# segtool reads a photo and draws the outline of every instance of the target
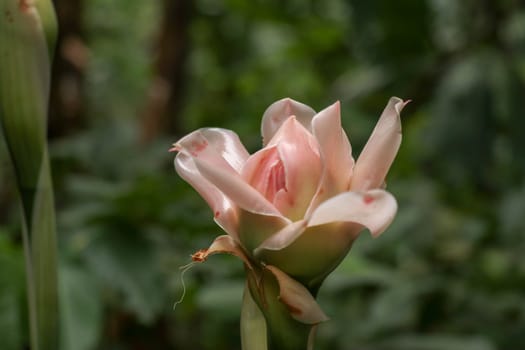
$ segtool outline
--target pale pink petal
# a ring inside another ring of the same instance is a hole
[[[392,97],[382,114],[368,141],[356,162],[350,186],[350,190],[355,191],[362,191],[380,187],[384,181],[387,173],[396,155],[400,145],[402,137],[401,130],[400,113],[408,101],[406,102],[396,97]]]
[[[263,242],[261,244],[254,252],[256,256],[260,250],[264,249],[269,250],[280,250],[288,246],[292,243],[303,233],[306,228],[307,224],[305,220],[300,220],[286,226],[282,229],[271,236]]]
[[[322,168],[318,145],[313,135],[298,122],[294,116],[287,119],[271,140],[267,147],[276,146],[284,168],[285,182],[285,188],[275,194],[273,203],[283,215],[293,220],[302,219],[318,187],[321,176]]]
[[[313,212],[308,224],[309,227],[334,222],[350,222],[357,223],[364,226],[370,230],[371,234],[375,237],[379,236],[388,226],[392,222],[397,210],[397,203],[394,197],[389,193],[383,190],[375,189],[363,193],[355,192],[346,192],[338,195],[324,202]]]
[[[276,194],[278,191],[286,187],[284,169],[277,147],[273,146],[260,150],[248,158],[241,172],[243,179],[262,194],[263,194],[268,201],[273,202]]]
[[[267,144],[288,117],[294,115],[303,126],[310,130],[311,128],[310,124],[315,112],[312,108],[306,105],[289,98],[284,98],[274,103],[267,108],[263,115],[261,129],[263,140],[263,145]]]
[[[207,260],[209,256],[219,253],[225,253],[233,255],[239,258],[251,269],[253,268],[249,259],[239,244],[231,236],[225,235],[217,237],[208,249],[203,249],[198,251],[192,255],[192,260],[198,262],[203,262]]]
[[[190,156],[180,152],[175,159],[175,168],[178,174],[194,188],[206,201],[211,208],[214,214],[214,219],[219,226],[232,236],[238,238],[238,215],[236,206],[217,188],[201,175],[195,164]]]
[[[218,166],[212,162],[202,160],[198,158],[194,158],[195,164],[202,175],[222,192],[234,203],[244,210],[257,214],[281,217],[281,213],[260,193],[254,188],[244,181],[240,175],[231,168]]]
[[[308,211],[313,211],[322,201],[348,189],[349,184],[354,163],[351,153],[351,146],[347,136],[342,128],[340,113],[340,103],[337,102],[320,112],[313,118],[312,123],[313,133],[319,144],[320,152],[323,165],[323,173],[321,182],[314,198]]]
[[[195,131],[184,137],[174,144],[173,151],[178,151],[183,149],[190,154],[198,154],[205,148],[209,151],[216,153],[215,157],[224,159],[232,168],[239,172],[248,158],[249,154],[241,142],[237,134],[230,130],[218,128],[204,128]]]
[[[307,324],[317,324],[328,320],[328,318],[321,309],[312,295],[304,286],[274,266],[268,265],[266,267],[275,277],[279,285],[279,300],[286,306],[289,311],[291,316],[298,321]]]
[[[175,149],[181,153],[191,157],[200,175],[216,187],[221,192],[229,198],[231,202],[244,209],[262,215],[268,215],[281,216],[277,209],[256,190],[242,179],[239,173],[228,160],[234,159],[239,162],[244,162],[243,155],[228,158],[225,151],[228,147],[224,144],[216,149],[210,141],[215,140],[208,135],[211,133],[217,136],[216,130],[205,129],[194,132],[183,138],[175,144]]]

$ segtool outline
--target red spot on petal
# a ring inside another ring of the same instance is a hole
[[[367,205],[373,202],[374,200],[374,198],[370,195],[364,195],[363,198],[363,202]]]
[[[202,141],[195,142],[191,145],[191,149],[190,154],[195,157],[208,146],[208,142],[205,140],[200,140]]]
[[[217,218],[220,216],[220,212],[218,211],[217,210],[214,214],[214,217]]]
[[[195,150],[198,152],[202,151],[203,150],[208,146],[208,142],[206,141],[204,141],[202,142],[197,145]]]
[[[303,314],[303,310],[289,303],[285,300],[284,299],[280,299],[285,305],[290,313],[297,316],[301,316]]]
[[[23,12],[27,12],[29,10],[30,6],[30,4],[28,0],[20,0],[19,3],[19,9]]]

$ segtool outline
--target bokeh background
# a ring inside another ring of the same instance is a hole
[[[169,146],[181,136],[197,127],[216,126],[235,130],[252,153],[260,146],[259,123],[266,106],[287,95],[319,110],[340,99],[344,123],[357,156],[391,95],[413,100],[402,114],[404,141],[388,178],[388,188],[399,201],[399,215],[386,233],[374,241],[365,231],[344,261],[320,289],[319,302],[332,320],[320,326],[316,349],[391,350],[525,350],[525,4],[518,0],[323,0],[192,0],[137,1],[123,0],[55,0],[62,30],[54,66],[49,133],[58,215],[60,282],[61,342],[64,350],[177,349],[227,350],[240,348],[238,324],[243,283],[242,263],[230,256],[217,256],[185,273],[185,300],[173,311],[173,305],[183,294],[180,267],[190,262],[190,253],[207,246],[220,232],[203,200],[174,173]],[[3,138],[0,144],[0,346],[1,350],[24,350],[28,342],[19,205]]]

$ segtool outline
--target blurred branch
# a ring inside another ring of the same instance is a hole
[[[187,54],[189,25],[191,20],[191,11],[190,0],[164,0],[162,7],[163,18],[159,33],[157,45],[157,54],[154,65],[154,74],[149,89],[147,99],[142,117],[142,142],[147,143],[166,131],[175,132],[179,129],[177,116],[181,107],[184,90],[184,68]]]
[[[60,30],[57,43],[57,53],[53,63],[50,102],[49,138],[62,136],[81,127],[86,124],[83,95],[84,74],[89,54],[84,42],[84,31],[83,24],[84,0],[54,0]]]

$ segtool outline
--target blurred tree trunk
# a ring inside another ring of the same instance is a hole
[[[148,143],[160,134],[167,133],[177,133],[179,129],[178,117],[181,109],[184,89],[184,70],[187,53],[189,28],[191,13],[191,0],[163,0],[162,7],[163,18],[159,30],[156,47],[156,52],[153,71],[154,71],[142,117],[142,131],[141,138],[143,143]]]
[[[66,135],[84,126],[86,122],[83,97],[84,72],[87,64],[88,56],[88,51],[84,43],[83,13],[84,5],[84,0],[53,0],[59,24],[59,33],[56,51],[52,69],[52,81],[50,101],[49,128],[49,137],[54,138]]]

